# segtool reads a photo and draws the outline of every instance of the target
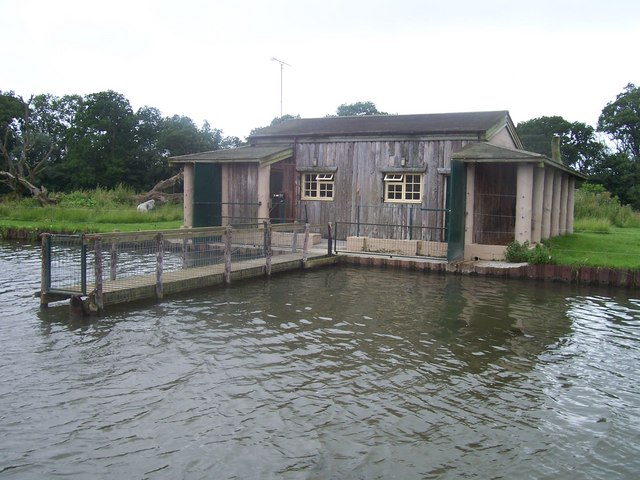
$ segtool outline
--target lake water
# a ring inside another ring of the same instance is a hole
[[[109,309],[102,317],[84,321],[70,318],[66,305],[41,311],[33,293],[39,286],[39,249],[0,242],[0,478],[252,479],[505,478],[601,479],[637,478],[640,462],[640,292],[521,281],[347,267],[284,274],[149,303]]]

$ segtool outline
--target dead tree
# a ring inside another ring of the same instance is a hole
[[[159,203],[164,203],[168,201],[176,201],[182,199],[182,194],[165,193],[164,190],[171,188],[183,181],[183,173],[181,170],[179,173],[169,178],[159,182],[149,191],[136,197],[136,202],[144,202],[152,199]]]
[[[54,149],[54,144],[52,143],[47,151],[41,158],[34,162],[29,162],[29,153],[33,148],[30,125],[30,106],[34,96],[32,96],[28,102],[23,102],[24,106],[23,123],[20,129],[21,145],[20,153],[16,158],[9,150],[9,136],[10,128],[6,129],[3,140],[0,144],[0,153],[5,160],[5,169],[0,171],[0,176],[7,178],[6,182],[14,193],[19,197],[21,188],[26,188],[34,198],[36,198],[40,204],[44,206],[53,204],[55,201],[49,197],[47,189],[43,186],[38,188],[34,184],[37,177],[48,165],[47,163]]]

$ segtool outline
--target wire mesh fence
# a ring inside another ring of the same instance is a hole
[[[42,246],[42,290],[57,293],[86,294],[86,272],[87,245],[83,235],[44,235]]]
[[[327,227],[304,224],[281,224],[275,225],[265,222],[262,228],[250,227],[222,227],[172,230],[157,232],[115,233],[71,236],[53,235],[43,235],[42,293],[51,293],[84,295],[109,291],[123,291],[143,286],[156,286],[157,296],[162,296],[163,284],[169,281],[185,281],[212,274],[223,274],[226,282],[230,280],[231,272],[243,268],[264,267],[269,275],[273,264],[293,260],[306,260],[311,250],[323,248],[323,230],[326,234]]]

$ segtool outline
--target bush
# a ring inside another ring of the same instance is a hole
[[[575,218],[576,224],[583,219],[590,218],[607,219],[611,225],[619,227],[640,227],[640,215],[636,212],[628,205],[622,205],[617,197],[613,196],[600,185],[585,183],[581,188],[576,191],[575,198]]]
[[[505,252],[505,256],[508,262],[517,263],[528,262],[529,254],[529,243],[530,242],[526,241],[522,244],[517,241],[514,241],[508,245]]]
[[[522,244],[517,241],[514,241],[507,246],[505,253],[505,257],[508,262],[513,263],[545,264],[549,264],[553,263],[551,253],[547,246],[543,244],[537,244],[532,250],[528,241],[526,241]]]

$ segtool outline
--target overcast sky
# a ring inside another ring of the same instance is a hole
[[[318,118],[334,112],[340,104],[371,100],[383,112],[402,114],[495,110],[509,110],[515,123],[541,116],[561,115],[564,119],[595,125],[602,108],[630,83],[640,84],[640,2],[636,0],[353,0],[180,0],[102,0],[0,0],[0,90],[27,96],[41,93],[82,95],[113,89],[127,97],[135,110],[146,105],[158,108],[166,116],[177,114],[189,116],[200,126],[205,119],[228,135],[244,138],[252,128],[267,125],[280,114],[280,64],[270,59],[277,58],[291,65],[283,68],[283,113]]]

